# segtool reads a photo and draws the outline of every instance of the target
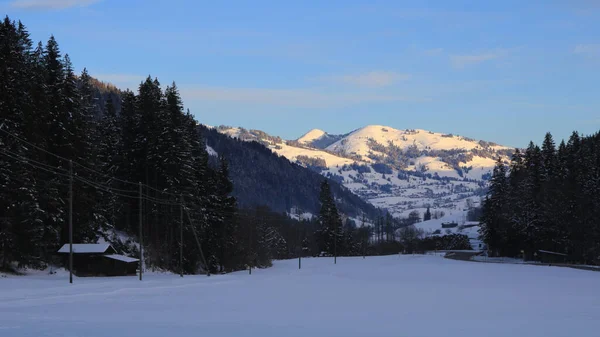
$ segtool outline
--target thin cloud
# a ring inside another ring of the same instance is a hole
[[[443,48],[432,48],[434,49],[429,49],[424,51],[423,54],[427,56],[433,56],[441,54],[444,50]]]
[[[451,55],[450,58],[453,66],[460,69],[470,65],[473,65],[492,60],[497,59],[504,56],[505,52],[501,50],[495,51],[476,54],[456,55]]]
[[[389,86],[399,81],[410,79],[410,75],[393,72],[377,71],[373,71],[365,73],[349,75],[333,76],[320,77],[319,79],[323,81],[362,87],[384,87]]]
[[[600,44],[580,44],[574,47],[573,53],[578,55],[589,56],[600,56]]]
[[[11,7],[15,8],[33,10],[57,10],[70,8],[75,7],[86,7],[98,2],[102,0],[15,0],[10,3]]]
[[[194,100],[254,104],[294,107],[324,107],[349,105],[368,102],[372,103],[381,102],[418,101],[420,100],[392,94],[378,94],[359,92],[347,92],[329,93],[311,89],[279,89],[257,88],[232,88],[207,87],[203,88],[196,88],[182,89],[181,93],[184,100]]]

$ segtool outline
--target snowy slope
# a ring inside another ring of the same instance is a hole
[[[313,129],[296,140],[300,144],[311,147],[319,149],[324,149],[342,138],[346,135],[333,135],[329,134],[322,130],[318,129]]]
[[[0,336],[15,337],[36,336],[59,337],[99,337],[112,336],[129,337],[200,336],[223,337],[296,337],[305,336],[362,337],[367,336],[390,337],[498,337],[515,336],[538,337],[597,337],[598,331],[600,273],[558,267],[454,261],[437,256],[393,256],[380,257],[338,258],[336,266],[330,258],[307,258],[302,260],[302,269],[298,270],[298,260],[275,261],[273,268],[221,275],[207,276],[147,275],[141,283],[136,277],[76,278],[71,286],[65,273],[47,276],[10,276],[0,279]]]
[[[328,167],[334,167],[346,164],[350,165],[354,162],[353,160],[336,155],[325,151],[312,148],[307,148],[287,145],[286,143],[282,143],[274,145],[268,145],[269,148],[278,154],[287,158],[291,161],[296,161],[299,156],[306,156],[312,158],[316,158],[323,159]]]
[[[306,144],[310,145],[313,142],[321,139],[327,135],[327,133],[326,132],[319,129],[312,129],[301,137],[297,139],[298,142],[302,144]]]
[[[353,132],[339,141],[326,148],[335,152],[343,152],[367,156],[371,150],[366,142],[371,139],[385,145],[391,142],[395,145],[404,148],[415,144],[418,150],[444,150],[461,149],[470,150],[483,147],[477,141],[460,136],[448,134],[437,133],[421,129],[407,130],[399,130],[387,126],[377,125],[369,125]],[[510,148],[497,145],[491,145],[495,149],[508,149]]]

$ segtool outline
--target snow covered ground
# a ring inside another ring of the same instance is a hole
[[[302,270],[297,269],[297,260],[276,261],[273,268],[216,276],[148,275],[142,283],[134,277],[100,278],[76,278],[70,286],[64,273],[54,275],[10,276],[0,279],[0,336],[20,337],[25,336],[158,336],[250,336],[255,337],[278,336],[388,336],[427,337],[516,336],[533,337],[570,336],[587,337],[598,336],[598,318],[600,314],[600,273],[565,268],[524,265],[475,263],[449,260],[438,256],[415,256],[340,258],[335,266],[329,258],[303,259]]]

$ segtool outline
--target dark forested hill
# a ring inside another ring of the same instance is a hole
[[[236,198],[240,207],[249,208],[260,206],[266,206],[277,212],[283,212],[290,211],[292,207],[297,207],[304,211],[317,214],[320,206],[318,198],[320,183],[326,178],[311,170],[292,163],[287,159],[276,154],[259,142],[250,142],[237,140],[201,125],[200,130],[208,145],[214,149],[218,154],[224,156],[230,164],[230,177],[235,185],[233,194]],[[331,186],[341,212],[349,216],[358,217],[364,213],[367,218],[374,218],[377,214],[377,209],[338,183],[330,181]],[[100,117],[105,109],[106,102],[111,99],[117,113],[121,112],[121,92],[112,85],[91,78],[96,111],[95,115]],[[212,164],[218,165],[215,157]]]
[[[319,174],[308,169],[292,163],[287,159],[277,155],[260,143],[243,141],[225,135],[201,125],[201,133],[206,139],[206,144],[212,148],[220,155],[224,156],[229,163],[230,177],[235,185],[233,194],[241,207],[251,207],[261,205],[265,205],[276,211],[282,212],[288,211],[294,206],[317,215],[320,206],[318,200],[320,184],[325,178]],[[375,207],[360,198],[336,182],[330,180],[330,184],[340,211],[349,216],[358,216],[365,213],[367,217],[374,217],[377,211]]]

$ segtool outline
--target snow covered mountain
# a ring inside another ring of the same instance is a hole
[[[352,191],[378,207],[386,208],[397,216],[405,216],[412,210],[423,212],[430,206],[433,214],[464,214],[466,209],[477,205],[486,188],[491,172],[498,157],[507,160],[514,149],[493,143],[451,134],[444,134],[418,129],[400,130],[380,125],[370,125],[343,135],[331,135],[319,129],[313,129],[298,139],[287,141],[258,130],[249,130],[222,126],[216,128],[219,132],[247,141],[253,140],[262,143],[276,153],[304,166],[309,167],[340,182]]]
[[[323,149],[338,141],[347,135],[332,135],[325,132],[319,129],[312,129],[301,137],[297,139],[297,142],[304,145],[320,149]]]

